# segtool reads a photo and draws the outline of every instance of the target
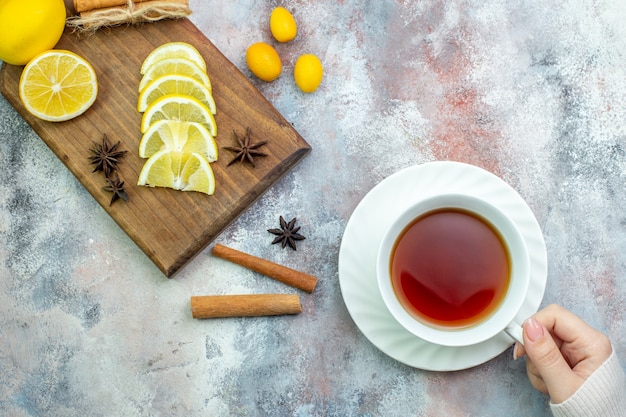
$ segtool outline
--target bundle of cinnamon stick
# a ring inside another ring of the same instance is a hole
[[[188,4],[188,0],[74,0],[74,8],[79,15],[68,18],[67,25],[79,31],[94,31],[105,26],[113,26],[123,24],[132,24],[140,22],[151,22],[164,19],[181,18],[191,14]]]

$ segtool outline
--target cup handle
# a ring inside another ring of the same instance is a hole
[[[505,329],[505,331],[508,335],[521,344],[524,345],[523,336],[523,332],[522,327],[518,324],[514,322],[511,322]]]

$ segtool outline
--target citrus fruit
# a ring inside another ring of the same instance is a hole
[[[143,135],[139,145],[139,156],[147,159],[140,173],[137,185],[172,188],[176,190],[201,192],[212,196],[215,190],[215,179],[210,163],[216,161],[218,156],[218,148],[214,136],[218,135],[215,118],[216,106],[212,94],[212,87],[206,71],[206,63],[194,47],[181,41],[164,44],[152,51],[144,61],[141,70],[143,76],[139,86],[138,111],[143,113],[141,127]]]
[[[268,82],[272,81],[278,77],[282,71],[282,62],[276,50],[270,45],[264,42],[258,42],[250,45],[246,52],[246,61],[249,68],[253,74],[262,80]]]
[[[161,150],[149,158],[142,169],[137,184],[156,187],[165,187],[177,190],[202,192],[211,195],[215,192],[215,178],[211,167],[207,160],[201,155],[196,153],[188,153],[166,150]]]
[[[65,25],[66,13],[64,0],[1,0],[0,5],[0,60],[15,65],[24,65],[41,52],[54,48],[61,36]]]
[[[276,7],[272,12],[270,18],[270,30],[275,39],[279,42],[287,42],[293,40],[297,34],[297,27],[296,22],[292,14],[288,10],[283,7]]]
[[[215,102],[210,92],[202,83],[191,77],[184,75],[166,75],[156,79],[146,86],[139,96],[137,110],[143,113],[151,103],[162,96],[174,94],[190,96],[195,98],[202,102],[214,115],[216,111]]]
[[[202,155],[210,162],[216,161],[218,156],[218,148],[215,140],[210,134],[204,125],[194,122],[184,122],[169,120],[160,120],[151,125],[142,138],[139,145],[139,156],[146,159],[163,149],[188,153],[197,153]]]
[[[184,164],[180,176],[181,185],[184,184],[183,191],[193,191],[202,192],[211,195],[215,192],[215,178],[211,167],[207,160],[197,153],[190,153]]]
[[[323,67],[321,62],[318,57],[312,54],[304,54],[298,58],[294,67],[294,78],[296,83],[301,90],[306,93],[314,92],[319,86],[323,77]]]
[[[145,133],[151,125],[159,120],[171,120],[202,123],[205,126],[213,137],[217,136],[217,126],[214,118],[209,109],[198,100],[192,97],[174,94],[161,97],[155,100],[146,110],[143,115],[141,125],[141,132]]]
[[[180,58],[171,58],[155,62],[147,71],[141,79],[138,90],[140,92],[152,81],[164,75],[187,75],[199,81],[212,93],[212,86],[209,78],[206,72],[201,69],[198,65],[188,59]]]
[[[22,72],[19,84],[19,95],[26,109],[35,116],[48,121],[65,121],[84,113],[95,101],[98,89],[97,78],[93,67],[83,58],[70,51],[60,50],[51,50],[39,54],[28,63]]]
[[[204,71],[206,71],[206,63],[197,49],[191,45],[185,42],[168,42],[170,43],[165,43],[151,51],[142,64],[140,72],[141,74],[145,74],[152,65],[159,61],[174,58],[182,58],[193,62]]]

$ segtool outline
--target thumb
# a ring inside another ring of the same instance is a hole
[[[534,318],[530,318],[524,323],[523,330],[524,346],[527,356],[533,364],[538,374],[537,376],[543,380],[550,396],[553,401],[562,396],[560,390],[565,389],[564,382],[573,377],[573,372],[546,328]]]

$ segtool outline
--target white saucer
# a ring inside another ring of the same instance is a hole
[[[546,249],[541,230],[530,208],[514,189],[494,174],[472,165],[457,162],[439,161],[410,167],[393,174],[374,187],[361,201],[348,221],[342,240],[339,255],[339,275],[341,291],[347,308],[355,323],[366,337],[385,354],[407,365],[425,370],[444,371],[460,370],[481,364],[498,355],[512,345],[513,339],[504,332],[489,340],[475,345],[463,347],[448,347],[432,344],[416,337],[401,326],[392,316],[386,307],[378,290],[376,274],[376,260],[378,248],[385,230],[399,211],[421,199],[443,193],[461,193],[480,197],[503,211],[517,226],[526,243],[530,258],[531,279],[527,298],[515,319],[519,324],[536,312],[542,300],[547,278],[547,260]]]

